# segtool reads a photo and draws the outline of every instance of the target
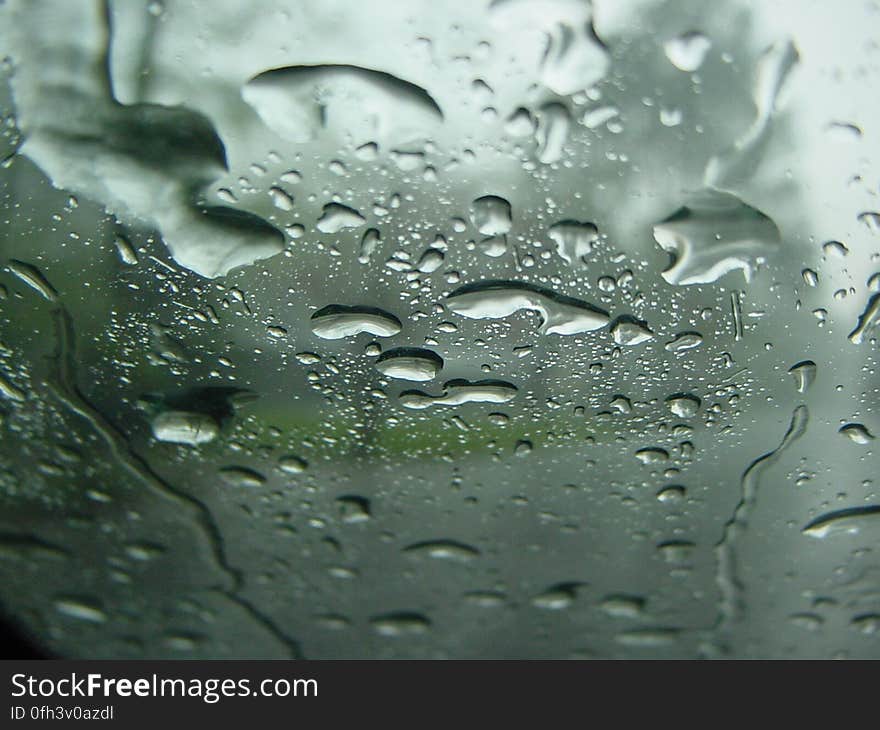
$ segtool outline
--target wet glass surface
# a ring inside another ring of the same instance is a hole
[[[0,2],[0,563],[0,605],[49,651],[71,657],[350,658],[593,658],[798,657],[880,658],[880,498],[876,484],[877,322],[880,317],[877,3],[497,0],[490,2],[14,2]]]

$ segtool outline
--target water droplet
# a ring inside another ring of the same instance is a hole
[[[39,269],[27,263],[15,260],[10,260],[8,266],[9,269],[16,277],[43,296],[47,301],[54,302],[57,300],[57,292],[48,281]]]
[[[593,223],[570,220],[565,220],[552,225],[548,230],[549,237],[555,242],[558,254],[569,264],[585,263],[582,258],[592,251],[593,244],[598,240],[598,230]]]
[[[854,616],[850,624],[851,628],[864,635],[873,636],[880,633],[880,613],[868,613]]]
[[[503,198],[488,194],[473,201],[470,213],[471,220],[481,234],[488,236],[499,236],[509,232],[512,224],[512,213],[510,203]]]
[[[686,498],[686,491],[685,487],[678,485],[671,485],[658,490],[656,497],[661,503],[668,504],[679,504]]]
[[[93,599],[74,596],[64,596],[55,600],[55,607],[58,612],[67,617],[91,623],[103,623],[107,621],[107,616],[101,607],[99,602]]]
[[[848,336],[850,341],[854,344],[861,344],[869,331],[872,330],[880,319],[880,294],[875,294],[869,300],[863,312],[859,317],[858,322],[854,330]]]
[[[680,633],[679,629],[664,627],[659,627],[655,628],[645,628],[632,630],[619,633],[615,635],[614,640],[621,645],[634,648],[645,649],[665,647],[676,642]]]
[[[571,123],[571,116],[566,106],[560,103],[552,102],[542,106],[538,112],[537,117],[538,122],[535,136],[538,144],[537,155],[538,160],[544,164],[551,164],[561,159],[568,136]]]
[[[880,213],[876,212],[863,212],[857,215],[857,220],[861,223],[872,233],[877,234],[880,230]]]
[[[642,614],[646,602],[644,597],[619,594],[613,594],[603,598],[599,605],[602,611],[615,618],[625,618],[630,619],[639,618]]]
[[[440,356],[429,350],[417,348],[394,348],[383,353],[375,363],[375,368],[388,377],[413,381],[427,381],[432,379],[439,373],[443,366],[443,361]]]
[[[858,534],[867,529],[880,527],[880,505],[868,505],[857,507],[847,508],[824,514],[811,521],[802,530],[803,534],[819,539],[844,534]]]
[[[399,397],[400,405],[410,409],[424,409],[435,405],[446,406],[455,406],[471,402],[504,403],[510,401],[516,396],[518,389],[510,383],[498,380],[467,381],[460,379],[455,379],[444,384],[444,393],[437,396],[414,390],[402,392]]]
[[[681,565],[689,563],[696,548],[694,542],[679,540],[670,540],[658,544],[657,547],[665,562],[676,565]]]
[[[643,464],[655,464],[665,462],[669,457],[669,453],[664,449],[657,447],[647,447],[636,451],[635,454],[636,458]]]
[[[230,486],[239,487],[254,488],[262,486],[266,482],[265,477],[253,470],[245,467],[234,466],[220,468],[219,472],[221,479]]]
[[[219,425],[213,417],[207,414],[182,411],[164,411],[153,418],[151,426],[154,437],[160,441],[194,446],[213,441],[219,433]]]
[[[390,74],[357,66],[324,64],[309,66],[294,66],[269,70],[256,76],[246,83],[242,90],[243,99],[253,107],[266,125],[281,137],[296,142],[310,141],[326,129],[341,138],[348,136],[359,146],[365,143],[393,141],[402,144],[424,138],[442,121],[442,113],[438,105],[424,89]]]
[[[697,413],[701,404],[701,400],[696,396],[689,394],[677,394],[668,397],[666,400],[666,405],[672,413],[680,418],[693,418]]]
[[[604,77],[610,64],[610,58],[604,43],[599,39],[593,26],[593,3],[567,3],[535,2],[531,0],[493,0],[490,6],[492,27],[514,37],[530,32],[542,35],[545,45],[540,71],[541,83],[556,94],[566,96],[591,87]]]
[[[756,111],[755,119],[746,131],[734,144],[709,160],[704,173],[704,181],[707,186],[716,189],[731,190],[747,182],[754,174],[764,155],[762,154],[782,87],[799,58],[798,50],[790,40],[776,42],[764,52],[758,62],[752,93]]]
[[[817,373],[817,366],[812,360],[805,360],[796,364],[788,370],[794,379],[798,393],[805,393],[814,381]]]
[[[314,313],[311,318],[311,329],[314,334],[323,339],[339,339],[365,332],[376,336],[387,337],[398,334],[402,327],[400,320],[393,315],[378,308],[365,306],[329,305]]]
[[[26,392],[17,387],[0,372],[0,395],[10,400],[21,402],[25,401],[26,397]]]
[[[438,269],[443,263],[445,258],[444,252],[434,247],[430,247],[423,252],[415,267],[419,271],[423,273],[432,273]]]
[[[117,234],[114,238],[114,244],[117,250],[120,260],[127,265],[138,265],[138,259],[137,254],[129,239],[121,234]]]
[[[533,451],[533,445],[531,441],[523,439],[518,441],[517,442],[514,448],[514,455],[521,457],[527,456]]]
[[[552,586],[532,599],[532,603],[535,607],[547,610],[561,610],[569,608],[577,598],[578,589],[584,585],[580,583],[569,582],[567,583],[562,583]]]
[[[416,557],[421,556],[441,560],[466,563],[471,561],[480,556],[480,551],[473,546],[453,540],[445,539],[441,540],[434,540],[415,543],[404,548],[405,552]]]
[[[756,264],[780,243],[780,235],[775,223],[760,211],[747,205],[733,195],[714,191],[705,191],[665,220],[653,226],[653,235],[659,246],[673,256],[673,263],[661,274],[669,284],[684,285],[712,283],[730,271],[742,270],[746,280],[750,280]]]
[[[477,319],[495,319],[507,317],[521,310],[533,311],[540,315],[541,321],[538,331],[543,334],[573,335],[598,329],[609,323],[608,313],[583,301],[562,295],[546,288],[524,282],[508,281],[485,281],[463,286],[454,291],[447,297],[446,308],[450,311],[465,317]]]
[[[844,258],[848,255],[849,251],[848,247],[841,241],[832,240],[825,242],[822,246],[822,251],[825,256],[837,258]]]
[[[664,345],[665,350],[678,354],[695,348],[701,345],[703,341],[702,335],[697,332],[687,332],[679,334],[671,341]]]
[[[865,445],[871,442],[875,437],[870,433],[866,427],[861,424],[855,423],[851,423],[845,425],[839,429],[839,432],[845,436],[851,441],[857,444]]]
[[[464,597],[467,602],[472,605],[483,608],[492,608],[504,606],[507,600],[505,594],[497,591],[473,591],[465,594]]]
[[[321,232],[333,234],[348,228],[355,228],[364,224],[365,220],[359,212],[351,208],[338,203],[328,203],[323,206],[323,211],[317,223],[317,227]]]
[[[350,524],[354,524],[369,521],[371,514],[370,500],[360,496],[354,495],[347,495],[338,497],[336,501],[339,507],[339,512],[342,522]]]
[[[533,135],[535,133],[536,123],[529,111],[524,108],[520,107],[512,113],[505,123],[505,132],[509,135],[515,137],[524,137]]]
[[[274,186],[269,189],[269,194],[274,206],[280,210],[289,211],[294,208],[294,197],[282,189]]]
[[[687,72],[694,72],[701,66],[711,46],[711,41],[702,33],[695,31],[690,31],[668,41],[664,45],[664,52],[671,63],[680,70]]]
[[[429,630],[431,623],[429,619],[422,614],[411,612],[396,612],[373,617],[369,620],[376,634],[387,637],[402,637],[422,634]]]
[[[627,346],[634,346],[653,339],[653,334],[646,323],[625,315],[618,318],[614,323],[611,328],[612,337],[617,344]]]
[[[308,466],[307,462],[302,458],[295,455],[285,455],[278,459],[278,466],[281,471],[288,474],[299,474],[305,471]]]

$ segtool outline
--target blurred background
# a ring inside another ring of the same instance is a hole
[[[880,503],[874,435],[880,433],[875,319],[880,315],[877,2],[482,0],[478,2],[180,2],[0,2],[0,266],[0,608],[40,653],[79,658],[880,658]],[[379,355],[401,347],[432,351],[424,381],[406,380]],[[564,321],[587,304],[605,314],[603,327],[545,333],[541,320]],[[450,295],[465,284],[477,286],[470,307]],[[503,381],[503,397],[474,385],[482,380]],[[407,408],[409,390],[438,398]],[[329,305],[345,322],[312,316]]]

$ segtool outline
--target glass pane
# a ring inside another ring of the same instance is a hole
[[[876,322],[880,316],[877,6],[862,2],[487,0],[472,3],[308,1],[88,2],[0,2],[2,136],[0,140],[0,603],[50,653],[73,657],[544,658],[879,657],[880,591]]]

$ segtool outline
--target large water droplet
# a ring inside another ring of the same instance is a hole
[[[470,402],[504,403],[510,401],[516,396],[518,389],[512,384],[504,381],[487,379],[478,381],[468,381],[460,379],[455,379],[444,384],[444,393],[436,396],[414,390],[402,392],[399,397],[400,405],[410,409],[424,409],[435,405],[446,406],[455,406]]]
[[[437,354],[429,350],[418,348],[396,348],[386,351],[379,357],[375,364],[376,369],[388,377],[413,381],[427,381],[432,379],[439,373],[443,366],[443,359]]]
[[[509,232],[512,224],[512,216],[511,205],[506,199],[492,195],[487,195],[474,200],[471,209],[471,220],[481,234],[488,236],[499,236]]]
[[[314,334],[323,339],[339,339],[365,332],[376,336],[387,337],[395,335],[401,331],[402,325],[399,319],[393,315],[378,308],[365,306],[329,305],[312,314],[311,320],[311,329]]]
[[[265,71],[251,79],[242,89],[242,96],[257,112],[265,124],[281,137],[296,142],[307,142],[326,129],[341,137],[349,136],[357,146],[378,140],[381,144],[402,144],[427,138],[443,117],[438,105],[424,89],[390,74],[357,66],[328,64],[309,66],[292,66]]]
[[[730,271],[741,269],[748,282],[756,265],[764,259],[780,242],[779,231],[774,222],[760,211],[747,205],[731,194],[713,191],[705,191],[667,218],[653,227],[653,235],[658,244],[674,257],[672,265],[661,274],[669,284],[683,285],[712,283]]]
[[[868,505],[843,509],[821,515],[809,523],[802,529],[802,533],[809,536],[822,539],[831,536],[846,534],[858,534],[870,528],[880,528],[880,505]]]
[[[592,251],[593,244],[598,240],[598,230],[593,223],[567,220],[558,222],[549,228],[548,235],[556,244],[558,254],[569,264],[584,263],[582,259]]]
[[[207,443],[215,439],[219,432],[219,427],[216,420],[209,415],[200,413],[181,411],[165,411],[152,418],[151,427],[154,435],[157,440],[165,442],[192,445]]]
[[[323,212],[317,223],[317,227],[321,232],[328,233],[335,233],[347,228],[356,228],[363,224],[365,220],[359,212],[351,208],[338,203],[329,203],[323,206]]]
[[[547,334],[573,335],[602,328],[609,323],[608,313],[581,300],[559,294],[549,289],[524,282],[510,281],[484,281],[460,287],[448,295],[445,307],[451,311],[465,317],[477,319],[495,319],[507,317],[521,310],[537,312],[541,318],[539,332]]]

